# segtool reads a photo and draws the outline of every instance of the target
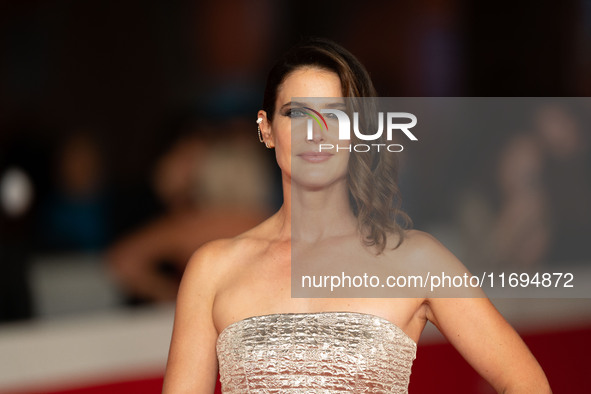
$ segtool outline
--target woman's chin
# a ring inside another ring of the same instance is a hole
[[[294,177],[292,173],[292,183],[291,181],[292,190],[295,188],[300,190],[315,191],[319,191],[332,189],[334,186],[340,182],[346,182],[344,177],[329,176],[325,173],[322,174],[306,174],[306,176],[302,176]]]

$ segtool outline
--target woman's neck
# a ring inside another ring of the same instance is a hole
[[[346,180],[342,179],[321,189],[315,190],[299,185],[294,185],[291,180],[284,177],[283,184],[284,202],[279,213],[281,224],[280,236],[292,239],[296,241],[315,242],[325,238],[350,234],[357,230],[357,221],[351,210],[347,190]]]

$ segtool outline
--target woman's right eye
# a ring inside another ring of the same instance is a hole
[[[302,110],[297,108],[293,108],[286,111],[285,116],[287,116],[291,118],[296,118],[305,117],[306,115],[306,113]]]

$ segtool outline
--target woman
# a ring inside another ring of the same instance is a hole
[[[442,272],[466,272],[465,267],[444,247],[427,233],[402,229],[392,218],[402,215],[396,208],[397,192],[392,174],[394,153],[376,158],[373,154],[357,155],[346,150],[319,153],[319,145],[335,142],[330,123],[325,129],[315,123],[311,137],[303,130],[292,130],[292,125],[302,125],[312,102],[294,103],[293,97],[323,97],[338,105],[345,103],[344,97],[373,97],[375,93],[367,71],[348,51],[330,41],[314,40],[295,46],[278,62],[269,75],[262,110],[258,112],[259,138],[269,148],[274,148],[283,179],[284,204],[277,213],[255,228],[233,239],[211,242],[196,252],[187,266],[178,295],[175,322],[163,393],[213,393],[219,366],[223,392],[288,392],[292,390],[332,392],[406,392],[418,341],[427,320],[431,321],[476,370],[499,392],[550,393],[544,373],[521,339],[486,298],[444,298],[427,296],[407,298],[291,298],[292,258],[304,263],[324,261],[332,252],[368,264],[388,266],[389,272],[406,272],[408,267]],[[386,182],[366,182],[373,173],[380,173]]]

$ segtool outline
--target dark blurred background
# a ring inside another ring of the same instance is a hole
[[[279,54],[305,36],[325,36],[342,44],[366,65],[381,96],[407,97],[484,96],[591,96],[591,0],[487,2],[425,0],[417,1],[280,1],[264,0],[170,1],[134,0],[40,1],[0,1],[0,293],[0,322],[88,310],[88,305],[132,305],[173,299],[184,263],[194,249],[211,238],[235,234],[257,222],[279,206],[281,199],[277,171],[273,169],[273,154],[257,143],[255,118],[262,101],[266,74]],[[522,130],[500,129],[493,135],[474,134],[444,154],[438,139],[424,143],[423,154],[404,163],[401,186],[416,227],[441,234],[471,232],[492,240],[484,246],[504,249],[497,259],[515,260],[522,269],[560,259],[560,250],[553,247],[553,235],[565,231],[588,231],[591,220],[585,207],[591,199],[589,125],[558,111],[551,115],[573,123],[562,157],[553,157],[546,148],[553,135],[532,121]],[[72,268],[93,266],[79,276],[104,275],[96,291],[117,296],[79,305],[67,294],[51,300],[47,276],[60,288],[78,276],[67,276]],[[572,210],[554,210],[551,191],[557,184],[567,195],[569,190],[581,192],[576,203],[562,197],[559,204]],[[521,226],[528,239],[518,246],[510,245],[498,233]],[[589,261],[586,247],[579,243],[569,261]],[[546,179],[544,187],[520,187],[529,176]],[[538,207],[512,222],[513,212],[524,206]],[[476,229],[469,217],[482,219],[491,230]],[[523,169],[525,179],[507,174],[506,168]],[[242,184],[235,190],[236,169],[243,167]],[[570,215],[577,222],[557,223],[552,218]],[[472,156],[458,157],[458,151],[473,146]],[[449,183],[460,193],[443,196]],[[226,227],[211,227],[232,218]],[[459,247],[461,257],[474,257]],[[73,305],[64,308],[64,298]]]

